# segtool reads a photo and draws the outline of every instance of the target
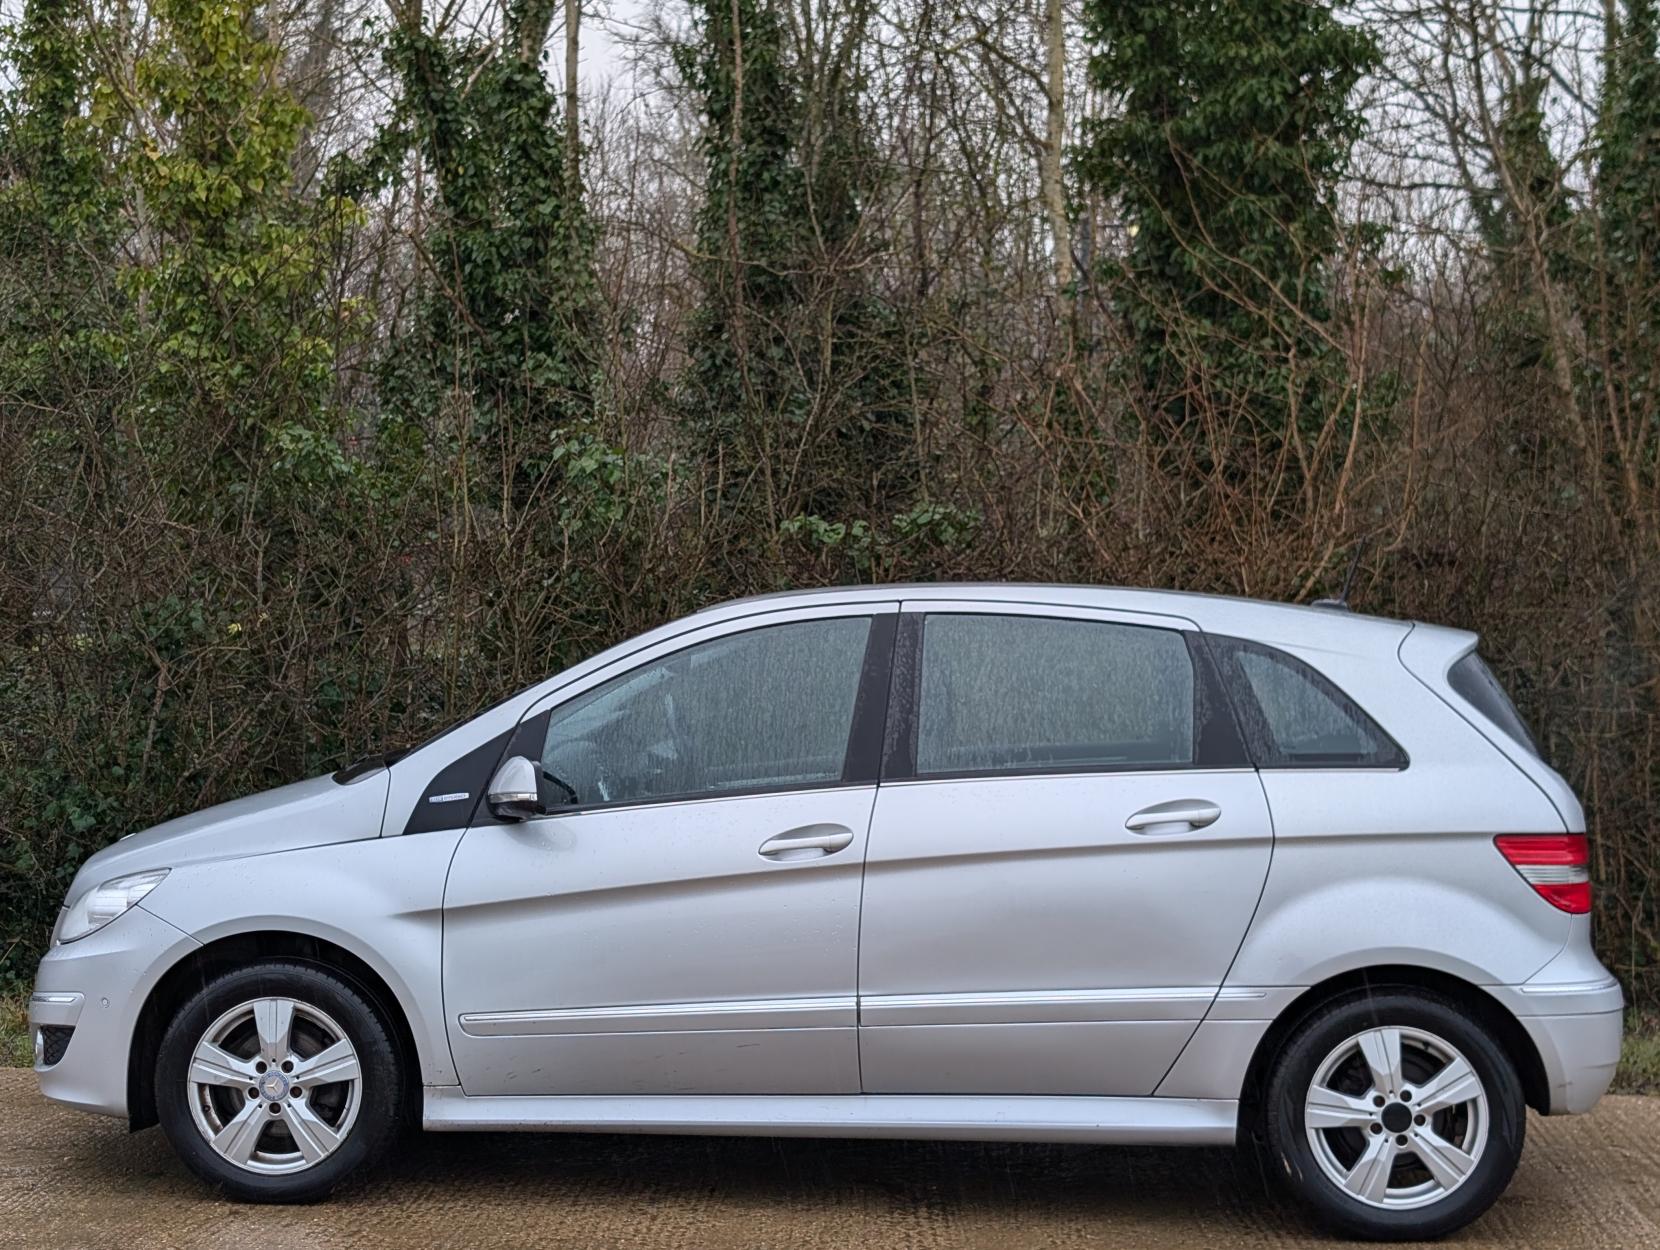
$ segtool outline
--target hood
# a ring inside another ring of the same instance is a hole
[[[214,806],[125,837],[85,860],[70,889],[68,899],[75,899],[83,890],[126,874],[216,860],[231,859],[380,836],[390,774],[382,768],[341,785],[328,774]]]

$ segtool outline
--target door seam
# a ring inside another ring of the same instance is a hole
[[[1259,769],[1254,769],[1263,798],[1269,826],[1269,855],[1256,902],[1234,952],[1211,1000],[1188,1038],[1154,1087],[1153,1096],[1158,1096],[1158,1091],[1179,1063],[1213,1010],[1217,1000],[1229,985],[1229,979],[1259,914],[1272,873],[1272,867],[1277,847],[1277,830],[1273,808]]]

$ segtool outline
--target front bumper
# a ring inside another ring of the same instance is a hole
[[[159,976],[200,943],[139,905],[86,938],[51,949],[41,961],[29,1007],[30,1036],[36,1050],[35,1068],[43,1095],[55,1101],[100,1114],[126,1117],[130,1049],[139,1015]],[[61,1057],[54,1063],[48,1061],[61,1047]]]

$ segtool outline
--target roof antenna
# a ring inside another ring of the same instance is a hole
[[[1359,541],[1351,557],[1339,594],[1332,598],[1324,598],[1314,601],[1313,607],[1346,611],[1350,610],[1348,599],[1351,587],[1361,559],[1369,541],[1369,537],[1363,537]]]

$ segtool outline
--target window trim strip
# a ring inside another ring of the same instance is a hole
[[[848,785],[876,783],[881,775],[891,685],[890,674],[898,625],[898,613],[885,613],[870,618],[867,644],[859,676],[842,773],[842,783]]]
[[[915,765],[916,733],[920,692],[920,662],[923,613],[904,611],[899,614],[890,667],[890,689],[882,766],[880,778],[883,782],[913,779],[917,776]]]

